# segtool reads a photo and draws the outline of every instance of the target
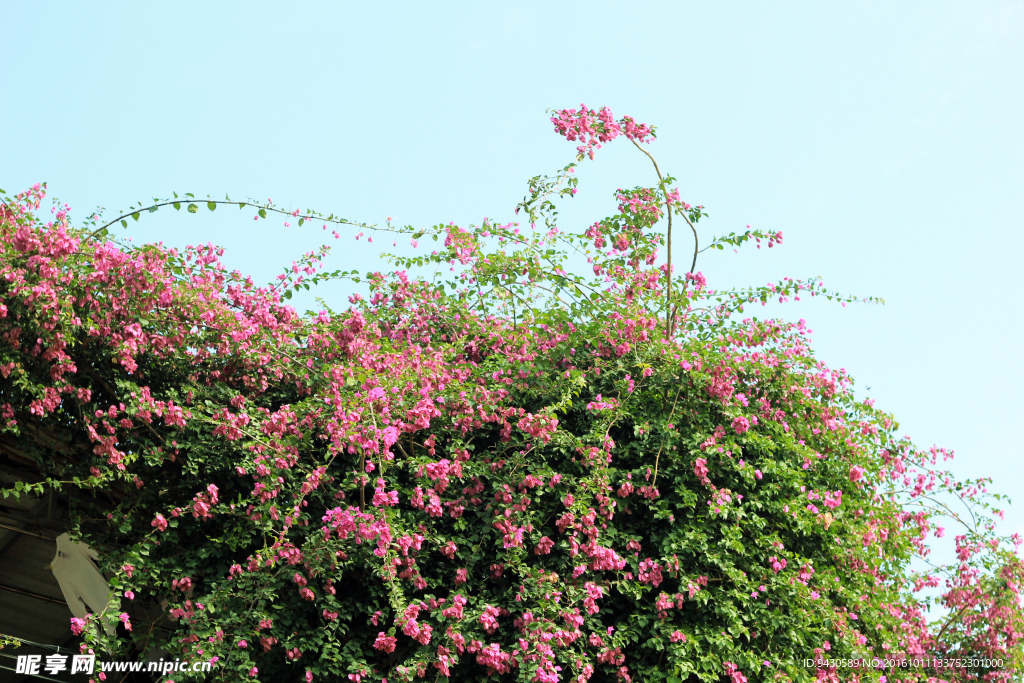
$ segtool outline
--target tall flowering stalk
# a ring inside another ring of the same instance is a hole
[[[217,659],[217,680],[479,681],[1009,681],[1022,662],[1019,539],[995,536],[986,481],[960,482],[940,468],[945,450],[922,451],[896,434],[893,417],[853,397],[850,378],[813,358],[806,324],[742,317],[745,308],[774,299],[835,295],[815,281],[792,280],[736,291],[714,291],[696,268],[677,280],[659,259],[661,218],[682,214],[695,231],[704,209],[687,205],[658,169],[658,186],[616,191],[616,213],[575,234],[557,225],[554,202],[578,191],[574,163],[551,177],[534,177],[519,211],[529,224],[374,226],[258,202],[176,197],[76,229],[63,205],[42,216],[43,186],[5,200],[0,215],[0,443],[11,459],[42,471],[44,482],[11,486],[5,496],[54,490],[69,500],[74,534],[98,548],[122,606],[74,623],[85,648],[143,652],[159,647],[184,660]],[[296,222],[392,234],[426,246],[417,256],[393,256],[390,273],[325,272],[325,250],[305,254],[267,286],[224,268],[212,244],[178,251],[157,245],[133,246],[112,237],[110,227],[166,206],[196,212],[204,202],[210,211],[226,204]],[[556,131],[578,144],[579,162],[619,136],[646,144],[654,128],[583,107],[554,113]],[[338,277],[368,283],[370,296],[351,295],[348,307],[300,313],[286,303],[295,290]],[[918,574],[910,562],[929,558],[928,537],[945,535],[951,526],[958,561]],[[707,241],[707,248],[781,242],[781,234],[748,230]],[[883,667],[850,668],[835,663],[878,657]],[[102,626],[131,623],[112,638]],[[590,269],[572,270],[581,255]]]

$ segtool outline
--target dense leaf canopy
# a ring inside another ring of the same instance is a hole
[[[1021,659],[1020,563],[1013,540],[994,537],[984,482],[959,482],[938,468],[944,450],[921,451],[895,433],[894,417],[854,398],[849,378],[814,359],[805,324],[747,318],[743,310],[770,300],[831,294],[812,281],[791,281],[741,291],[715,292],[696,269],[675,278],[658,251],[672,245],[672,220],[695,238],[704,209],[685,204],[655,163],[658,185],[616,192],[617,213],[579,232],[565,231],[555,223],[555,202],[577,192],[574,163],[552,177],[535,177],[519,210],[527,224],[372,226],[256,202],[177,197],[138,208],[104,226],[97,215],[76,229],[59,203],[49,223],[40,214],[42,186],[4,201],[0,218],[0,435],[6,449],[40,470],[46,481],[4,493],[58,489],[74,511],[74,535],[98,549],[122,608],[73,622],[90,648],[141,656],[156,649],[190,660],[216,659],[215,680],[296,680],[611,681],[1010,680]],[[287,220],[403,234],[423,255],[393,258],[393,273],[322,272],[323,251],[306,255],[266,287],[222,267],[216,247],[133,246],[115,237],[109,227],[169,205],[194,211],[227,204]],[[646,152],[653,128],[584,107],[554,113],[555,131],[580,144],[578,162],[619,136]],[[298,313],[286,303],[293,292],[330,277],[368,283],[369,297],[353,294],[346,309]],[[924,570],[930,535],[943,536],[940,523],[955,524],[957,562]],[[780,243],[782,235],[747,232],[713,240],[707,248]],[[121,624],[116,636],[105,635],[104,623]]]

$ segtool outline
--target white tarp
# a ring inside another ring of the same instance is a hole
[[[51,569],[61,588],[67,603],[75,617],[84,618],[89,611],[99,615],[106,608],[116,613],[120,604],[116,597],[112,597],[110,587],[94,561],[98,558],[98,554],[86,544],[73,542],[65,532],[56,538],[57,553],[51,564]],[[115,631],[114,625],[106,624],[105,629],[109,635],[113,635]]]

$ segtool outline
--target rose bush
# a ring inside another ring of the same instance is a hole
[[[773,300],[833,294],[814,281],[791,280],[743,290],[715,292],[695,267],[702,207],[688,205],[656,165],[657,185],[616,192],[617,213],[575,233],[558,227],[554,202],[577,193],[576,164],[533,180],[517,211],[528,224],[439,225],[425,229],[364,225],[253,201],[204,200],[210,210],[227,204],[292,221],[389,231],[428,246],[413,257],[394,255],[390,273],[323,272],[325,250],[305,255],[268,286],[222,267],[216,247],[133,246],[112,236],[110,227],[169,205],[195,212],[204,203],[189,195],[138,207],[105,225],[96,214],[78,229],[60,203],[44,221],[41,185],[4,201],[0,218],[0,426],[5,450],[42,471],[45,481],[8,488],[4,496],[55,489],[72,509],[75,535],[99,550],[122,609],[73,621],[87,648],[119,653],[159,650],[187,660],[216,659],[215,680],[432,680],[609,681],[1010,680],[1022,662],[1019,540],[995,536],[986,481],[959,482],[939,467],[943,449],[923,451],[896,435],[894,417],[854,398],[849,377],[814,359],[805,324],[743,317],[744,309]],[[646,153],[654,128],[583,107],[553,113],[555,130],[578,145],[578,162],[622,136]],[[330,277],[368,283],[370,296],[351,295],[348,308],[300,313],[285,303],[295,291]],[[1002,663],[853,668],[833,666],[835,659],[981,656]],[[942,522],[955,524],[956,563],[914,571]],[[690,272],[672,278],[672,218],[691,229],[695,244]],[[782,242],[782,234],[747,231],[712,240],[706,248]],[[967,503],[967,516],[946,506],[953,498]],[[105,634],[103,624],[121,624],[117,637]]]

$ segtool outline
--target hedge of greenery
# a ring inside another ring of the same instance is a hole
[[[959,482],[940,469],[944,450],[921,451],[895,433],[894,417],[854,398],[849,378],[814,359],[805,324],[743,317],[767,300],[833,295],[814,281],[783,280],[774,286],[714,292],[696,267],[673,277],[671,230],[696,238],[703,208],[686,204],[657,166],[657,185],[616,192],[617,213],[575,233],[555,224],[555,202],[576,193],[575,163],[551,177],[535,177],[520,208],[524,223],[421,227],[370,226],[259,202],[173,197],[102,224],[98,215],[73,228],[65,206],[40,216],[43,186],[4,200],[0,221],[0,425],[5,445],[36,464],[46,481],[12,487],[5,495],[56,489],[70,502],[76,536],[100,550],[122,608],[72,622],[90,649],[140,657],[159,648],[186,661],[215,659],[214,680],[655,681],[1010,680],[1022,662],[1019,540],[995,537],[984,482]],[[325,250],[305,255],[269,286],[223,268],[212,245],[177,251],[156,245],[131,246],[110,229],[163,207],[193,211],[227,205],[286,220],[392,233],[410,240],[420,256],[392,258],[392,273],[323,272]],[[555,131],[578,144],[578,162],[618,137],[646,152],[654,128],[583,107],[554,112]],[[370,297],[352,296],[348,306],[299,314],[286,303],[295,290],[338,277],[369,285]],[[929,535],[943,536],[942,523],[955,525],[957,562],[917,574],[910,563],[927,556]],[[782,235],[747,231],[709,241],[705,249],[781,243]],[[946,505],[956,499],[967,504],[965,515]]]

